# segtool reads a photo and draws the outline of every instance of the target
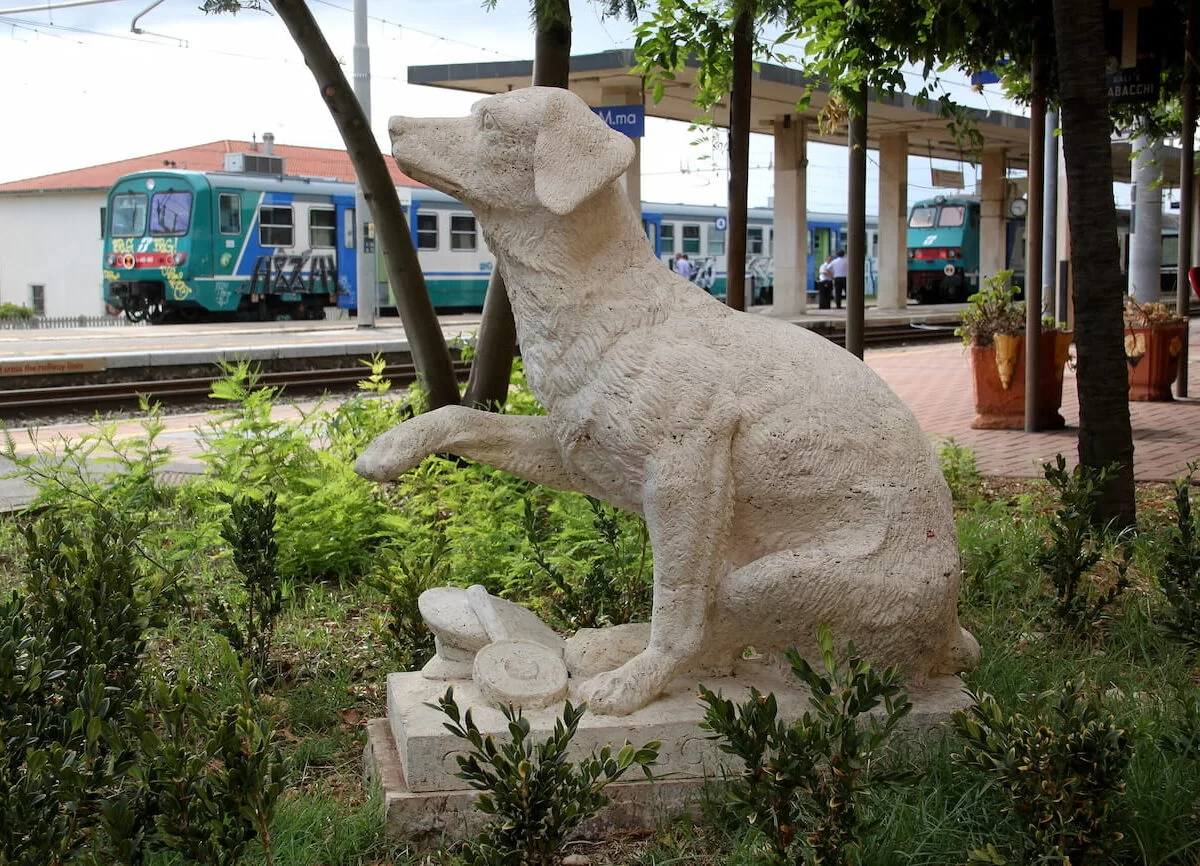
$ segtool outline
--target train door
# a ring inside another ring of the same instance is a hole
[[[810,227],[809,234],[810,240],[807,261],[807,283],[806,290],[813,293],[816,289],[815,284],[819,267],[826,257],[832,255],[836,251],[838,242],[838,233],[836,227],[824,226]]]
[[[337,239],[336,263],[337,267],[337,306],[342,309],[357,308],[357,289],[358,285],[357,262],[358,239],[357,234],[355,198],[351,196],[334,196],[333,202],[336,209]]]
[[[648,240],[656,258],[661,258],[662,252],[662,213],[656,213],[644,212],[642,216],[642,222]]]

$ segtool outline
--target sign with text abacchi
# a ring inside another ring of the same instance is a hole
[[[618,105],[610,106],[593,107],[592,111],[598,115],[609,127],[631,138],[643,138],[645,133],[645,109],[643,105]]]
[[[1119,103],[1152,102],[1158,99],[1160,83],[1161,53],[1165,27],[1169,26],[1170,16],[1163,3],[1153,0],[1109,0],[1105,24],[1107,88],[1110,102]]]

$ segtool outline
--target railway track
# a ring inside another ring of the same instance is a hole
[[[94,411],[109,411],[136,406],[142,395],[165,405],[204,402],[220,375],[171,378],[157,380],[67,384],[56,386],[0,389],[0,419],[17,420],[34,416],[43,417],[58,413],[89,414]],[[368,373],[361,364],[313,370],[265,371],[259,374],[259,384],[268,387],[283,387],[289,395],[352,390]],[[893,325],[865,329],[864,345],[875,348],[906,343],[954,339],[952,326]],[[417,380],[416,369],[412,364],[388,364],[387,373],[395,388],[403,388]],[[840,329],[817,333],[840,345],[845,345],[845,331]],[[469,364],[455,361],[455,371],[462,380],[469,371]]]

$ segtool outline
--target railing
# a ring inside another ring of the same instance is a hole
[[[36,316],[25,319],[0,319],[0,330],[22,330],[109,327],[144,327],[146,322],[130,322],[123,316],[92,316],[81,315],[77,316],[58,316],[54,317]]]

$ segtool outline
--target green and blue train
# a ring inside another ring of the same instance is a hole
[[[103,292],[108,307],[133,320],[159,323],[230,319],[318,319],[330,305],[353,310],[358,302],[357,249],[354,186],[338,180],[233,172],[204,172],[166,168],[124,175],[110,188],[104,217]],[[493,264],[474,216],[457,200],[425,187],[398,187],[432,302],[439,312],[481,308]],[[643,221],[655,252],[668,268],[677,252],[692,258],[697,286],[719,297],[725,294],[726,211],[721,207],[644,203]],[[774,235],[772,210],[755,208],[749,212],[746,272],[753,302],[770,302],[774,275]],[[812,293],[817,269],[826,252],[845,244],[845,215],[809,213],[808,288]],[[376,287],[383,309],[395,307],[380,256],[376,256]],[[873,224],[869,230],[868,285],[873,286],[873,248],[878,235]]]

